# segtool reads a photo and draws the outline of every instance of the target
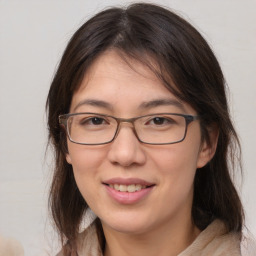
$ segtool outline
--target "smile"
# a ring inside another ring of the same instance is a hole
[[[128,185],[118,184],[109,184],[109,188],[110,187],[116,190],[117,191],[124,192],[128,192],[132,193],[138,191],[139,191],[146,188],[147,186],[139,184],[132,184]]]
[[[112,178],[114,179],[106,180],[103,183],[104,187],[105,186],[107,194],[111,199],[120,204],[133,204],[138,203],[142,201],[151,194],[152,191],[156,184],[139,179],[135,178],[126,179],[120,178]]]

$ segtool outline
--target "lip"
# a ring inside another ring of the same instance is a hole
[[[130,204],[134,204],[139,202],[146,198],[151,192],[156,184],[140,179],[136,178],[130,178],[126,179],[120,178],[112,178],[114,179],[110,179],[103,182],[101,183],[105,186],[107,193],[110,197],[112,199],[116,202],[120,204],[125,204],[129,205]],[[139,184],[147,187],[138,191],[132,192],[124,192],[118,191],[113,188],[112,189],[109,185],[112,184],[117,184],[124,185],[135,184]]]
[[[116,177],[118,178],[114,178],[107,180],[106,180],[101,183],[109,185],[110,184],[118,184],[125,185],[134,184],[138,184],[146,186],[150,186],[155,185],[154,183],[146,181],[142,179],[136,178],[122,178]]]

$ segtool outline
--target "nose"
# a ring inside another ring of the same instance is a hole
[[[146,155],[143,149],[142,145],[138,140],[134,132],[132,127],[129,127],[129,125],[122,125],[119,130],[117,135],[113,142],[111,143],[109,152],[108,153],[108,159],[114,164],[118,164],[124,167],[128,167],[135,164],[136,165],[142,165],[145,163],[146,159]]]

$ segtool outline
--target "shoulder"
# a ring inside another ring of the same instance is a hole
[[[241,248],[242,256],[255,256],[256,252],[256,240],[254,236],[249,230],[245,228],[241,244]]]
[[[97,228],[97,223],[95,220],[92,224],[79,235],[78,242],[77,247],[78,245],[78,256],[88,255],[95,256],[102,256],[102,249],[101,251],[102,246],[100,241],[99,240]]]
[[[223,222],[219,220],[215,220],[204,230],[200,234],[192,244],[183,252],[178,256],[190,256],[194,255],[209,256],[209,255],[214,256],[227,256],[225,255],[239,256],[241,255],[240,246],[240,234],[233,232],[228,233]]]
[[[20,256],[24,255],[24,250],[21,244],[16,240],[12,238],[7,238],[0,235],[0,256],[7,256],[5,255],[11,256],[20,255]]]
[[[99,241],[97,231],[97,226],[95,222],[94,222],[86,228],[82,233],[80,233],[76,241],[77,251],[70,254],[70,256],[82,256],[86,255],[95,256],[102,256],[101,244]],[[56,255],[57,256],[64,256],[64,254],[63,250]]]

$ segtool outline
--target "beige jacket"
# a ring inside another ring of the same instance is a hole
[[[21,244],[16,240],[12,238],[7,238],[0,235],[0,256],[24,256],[24,250]]]
[[[240,242],[238,234],[234,233],[230,233],[226,234],[225,227],[223,223],[219,220],[216,220],[208,226],[205,230],[201,232],[194,242],[186,249],[177,256],[241,256],[240,247]],[[103,256],[100,244],[99,244],[95,225],[92,225],[84,231],[81,235],[78,242],[78,247],[77,256]],[[61,252],[58,256],[62,256]]]

